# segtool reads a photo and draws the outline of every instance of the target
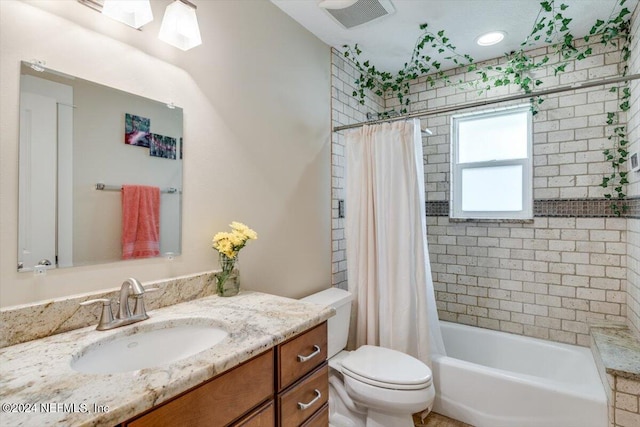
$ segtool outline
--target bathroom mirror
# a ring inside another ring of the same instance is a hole
[[[182,145],[183,109],[45,68],[38,64],[23,62],[21,66],[20,94],[19,195],[18,271],[31,271],[35,269],[81,266],[123,260],[122,242],[123,214],[122,185],[138,185],[158,187],[160,191],[159,217],[154,224],[159,224],[159,256],[172,256],[181,252]]]

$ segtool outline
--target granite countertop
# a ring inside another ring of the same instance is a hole
[[[625,325],[620,325],[609,322],[592,322],[590,325],[590,332],[594,343],[597,348],[605,369],[608,374],[637,381],[640,381],[640,342]]]
[[[92,326],[0,349],[0,402],[2,406],[1,420],[3,425],[18,426],[114,426],[207,380],[326,320],[334,314],[333,309],[286,298],[255,292],[244,291],[235,297],[227,298],[211,296],[151,311],[149,320],[107,331],[98,331]],[[106,337],[120,334],[129,328],[149,327],[152,323],[183,322],[196,318],[199,325],[204,321],[226,329],[230,336],[212,348],[171,364],[129,372],[113,374],[88,374],[76,372],[70,365],[73,356],[89,345]]]

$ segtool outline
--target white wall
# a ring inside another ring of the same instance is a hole
[[[148,148],[124,144],[125,118],[126,113],[150,119],[150,132],[174,138],[179,142],[182,131],[182,112],[177,109],[168,109],[166,105],[126,93],[76,79],[74,86],[74,181],[74,266],[121,259],[122,204],[120,192],[95,191],[95,184],[99,182],[115,186],[130,184],[157,186],[163,189],[170,187],[180,189],[182,185],[182,161],[177,153],[177,159],[168,159],[150,156]],[[180,195],[162,193],[161,198],[160,226],[161,252],[179,252],[179,234],[169,230],[179,228],[178,210],[180,203]]]
[[[267,1],[199,1],[197,11],[204,44],[185,53],[159,41],[156,36],[167,0],[152,2],[155,20],[140,32],[113,21],[73,1],[4,1],[0,1],[0,258],[0,305],[6,306],[118,286],[128,276],[145,281],[217,268],[216,252],[210,247],[212,235],[233,220],[243,221],[258,231],[260,238],[242,251],[241,260],[243,287],[295,297],[328,287],[331,279],[330,236],[330,49]],[[17,272],[17,186],[19,61],[34,58],[44,60],[50,68],[150,98],[174,103],[184,109],[184,137],[189,143],[185,150],[183,209],[183,255],[171,262],[161,259],[138,260],[50,271],[45,278]]]

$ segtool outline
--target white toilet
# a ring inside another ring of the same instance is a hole
[[[336,288],[332,288],[301,299],[302,301],[332,307],[336,310],[336,315],[328,320],[328,354],[330,371],[329,375],[330,393],[329,393],[330,427],[413,427],[412,414],[431,409],[435,395],[431,370],[421,361],[401,352],[380,347],[365,345],[352,352],[344,350],[347,343],[350,318],[352,296],[349,292]]]

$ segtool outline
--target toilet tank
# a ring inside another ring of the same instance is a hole
[[[324,306],[331,306],[336,310],[336,314],[332,317],[328,319],[328,358],[330,358],[345,348],[347,344],[350,322],[352,294],[347,291],[337,288],[331,288],[326,290],[313,294],[301,299],[301,301],[312,303]]]

